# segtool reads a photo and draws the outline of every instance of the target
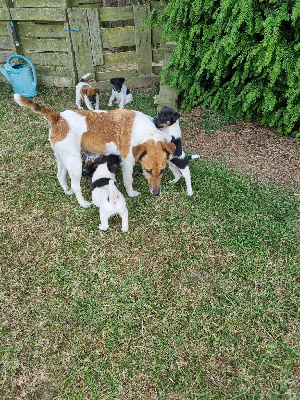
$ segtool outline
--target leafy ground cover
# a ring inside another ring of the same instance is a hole
[[[0,297],[0,394],[2,399],[69,399],[295,399],[299,398],[299,282],[299,198],[293,191],[277,185],[259,182],[229,168],[225,159],[218,161],[195,160],[190,164],[195,196],[187,197],[184,181],[170,186],[171,173],[167,170],[164,175],[162,193],[157,197],[150,194],[138,163],[134,170],[134,187],[142,192],[138,198],[126,198],[129,214],[129,233],[123,235],[119,217],[112,218],[108,232],[98,232],[99,216],[96,207],[81,209],[75,198],[64,195],[56,179],[56,163],[47,138],[48,126],[42,117],[13,103],[11,87],[2,84],[0,94],[1,149],[1,224]],[[74,89],[43,89],[36,100],[57,110],[75,108]],[[156,112],[153,103],[156,88],[135,93],[132,108],[154,116]],[[84,196],[90,199],[90,180],[82,179]],[[108,95],[102,95],[100,107],[107,109]],[[118,175],[118,187],[125,194],[121,179]]]

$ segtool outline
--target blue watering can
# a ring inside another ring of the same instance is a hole
[[[37,78],[35,69],[31,61],[24,57],[20,55],[11,55],[8,59],[4,69],[0,67],[0,71],[10,83],[12,85],[14,92],[22,95],[26,97],[35,97],[38,93],[36,90],[37,82]],[[11,59],[21,59],[27,62],[27,64],[23,63],[11,63]]]

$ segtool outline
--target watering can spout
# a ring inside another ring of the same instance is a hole
[[[10,82],[9,76],[5,68],[0,67],[0,71],[9,82]]]

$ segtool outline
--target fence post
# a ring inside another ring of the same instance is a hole
[[[150,11],[150,5],[149,4],[145,5],[133,5],[134,16],[135,30],[136,52],[137,70],[140,75],[148,75],[152,74],[152,54],[151,35],[151,31],[148,29],[142,30],[143,23]]]
[[[159,94],[155,96],[154,100],[154,104],[158,105],[157,106],[158,113],[163,106],[167,106],[177,110],[178,104],[178,94],[175,88],[171,88],[167,85],[163,84],[161,84]],[[171,42],[167,42],[161,45],[161,46],[164,52],[163,68],[167,64],[169,60],[173,50],[175,46],[175,43]]]

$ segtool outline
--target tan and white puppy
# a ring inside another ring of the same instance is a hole
[[[115,182],[116,180],[115,175],[118,171],[121,161],[120,157],[114,154],[110,154],[105,156],[103,155],[97,158],[94,162],[98,165],[92,177],[92,203],[99,208],[99,212],[100,220],[99,229],[105,231],[107,230],[109,226],[108,221],[110,217],[116,214],[120,215],[122,222],[122,226],[121,230],[124,232],[128,232],[128,210],[126,206],[125,198],[117,188]]]
[[[162,132],[158,130],[148,116],[140,112],[123,109],[117,109],[109,111],[67,110],[59,113],[36,103],[19,94],[15,94],[14,99],[20,105],[31,109],[35,112],[43,115],[50,123],[49,140],[57,161],[58,169],[57,178],[65,193],[69,195],[75,193],[77,200],[82,207],[87,207],[91,204],[83,198],[80,183],[82,171],[81,149],[100,154],[120,154],[124,185],[129,196],[136,196],[140,193],[132,189],[132,181],[133,168],[136,161],[140,160],[151,193],[157,196],[160,192],[162,175],[169,155],[174,155],[176,145],[172,143],[166,143]],[[67,171],[71,179],[71,189],[67,184],[66,177]]]
[[[76,104],[79,110],[84,108],[81,105],[81,101],[85,102],[86,105],[89,110],[93,110],[93,105],[95,106],[95,110],[99,110],[99,89],[88,84],[84,81],[90,76],[90,73],[88,73],[82,77],[79,82],[76,86]]]

